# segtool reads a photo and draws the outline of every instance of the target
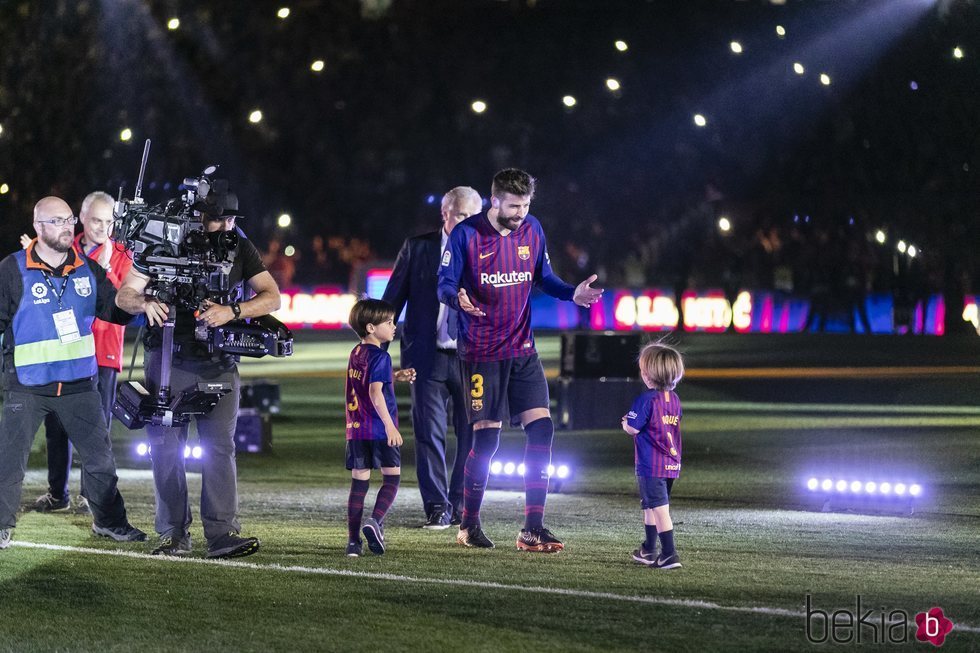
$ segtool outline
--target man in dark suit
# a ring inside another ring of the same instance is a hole
[[[398,316],[407,303],[406,314],[401,343],[401,366],[415,368],[417,376],[412,388],[412,415],[414,430],[418,482],[426,517],[423,529],[444,529],[459,523],[463,493],[464,465],[472,443],[472,428],[467,419],[465,395],[456,350],[456,312],[438,301],[436,289],[439,265],[451,231],[458,223],[482,210],[482,198],[471,187],[457,187],[445,194],[441,206],[443,226],[440,230],[407,239],[401,249],[382,299],[394,305]],[[447,482],[446,453],[447,417],[450,400],[457,443],[451,481]]]

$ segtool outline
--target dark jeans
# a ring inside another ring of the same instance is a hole
[[[72,446],[63,424],[55,413],[49,413],[44,420],[46,436],[48,471],[48,490],[54,498],[64,500],[69,499],[69,476],[72,464]],[[117,372],[114,368],[98,367],[98,391],[102,401],[102,408],[108,428],[111,423],[111,410],[115,396]],[[84,495],[84,480],[80,488],[80,494]]]

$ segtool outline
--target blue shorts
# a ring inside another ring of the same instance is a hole
[[[651,509],[669,504],[669,498],[674,478],[665,478],[641,476],[637,477],[642,509]]]
[[[472,362],[460,361],[464,382],[469,422],[474,423],[483,420],[504,422],[509,414],[512,422],[516,424],[516,417],[525,411],[536,408],[550,409],[550,397],[544,371],[537,354],[531,356],[494,361]]]
[[[350,470],[359,469],[376,469],[384,467],[400,467],[400,447],[388,445],[387,440],[347,440],[346,445],[346,469]]]

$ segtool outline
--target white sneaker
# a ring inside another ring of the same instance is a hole
[[[0,549],[4,549],[9,547],[11,543],[12,533],[12,529],[0,529]]]
[[[80,494],[76,497],[75,504],[75,514],[91,514],[91,511],[88,500]]]

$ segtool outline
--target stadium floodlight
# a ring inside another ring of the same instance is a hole
[[[829,75],[825,73],[821,73],[819,78],[822,85],[829,86],[831,83],[831,79]]]
[[[291,12],[289,7],[280,7],[277,12],[277,17],[281,19],[285,19],[289,16]]]
[[[195,459],[201,459],[203,453],[202,446],[197,445],[191,448],[191,456]]]
[[[323,71],[325,66],[325,62],[321,59],[317,59],[312,62],[310,67],[313,72],[319,72]]]
[[[869,481],[864,484],[864,491],[869,494],[874,494],[877,490],[877,484],[873,481]]]
[[[567,478],[570,474],[570,470],[567,465],[559,465],[556,472],[558,478],[563,479]]]
[[[621,83],[615,78],[607,78],[606,83],[607,88],[611,91],[618,91],[621,87]]]
[[[574,107],[577,103],[577,99],[571,95],[565,95],[562,99],[563,104],[567,107],[570,108]]]
[[[821,484],[821,489],[826,492],[831,490],[833,486],[833,481],[830,479],[824,479]]]
[[[476,100],[471,103],[471,110],[475,113],[480,114],[484,113],[487,109],[487,103],[481,100]]]
[[[9,186],[7,183],[3,183],[1,184],[0,185],[0,195],[9,193]]]
[[[503,464],[498,461],[494,461],[491,465],[490,470],[492,474],[500,474],[503,468]]]
[[[894,487],[895,493],[900,496],[904,495],[906,491],[906,485],[902,483],[896,483]]]
[[[922,490],[920,485],[916,484],[909,485],[909,492],[911,496],[919,496]]]
[[[956,59],[961,59],[964,57],[964,53],[962,49],[958,46],[953,48],[953,57]]]
[[[262,121],[263,117],[263,112],[257,109],[250,112],[248,119],[252,124],[256,124]]]
[[[624,52],[628,50],[628,44],[624,41],[618,40],[614,42],[614,46],[619,52]]]
[[[805,74],[805,68],[802,63],[796,61],[793,65],[793,69],[796,74],[801,75]]]
[[[814,478],[810,478],[807,482],[807,487],[809,491],[814,491],[818,488],[819,484],[818,479]]]
[[[785,28],[781,25],[777,25],[775,28],[776,33],[779,38],[783,38],[786,36],[786,32]]]
[[[526,467],[524,463],[520,463],[517,467],[517,474],[523,477],[525,473],[526,469]]]
[[[508,462],[504,464],[504,474],[508,475],[508,476],[513,474],[517,466],[512,462]]]
[[[880,229],[875,232],[875,240],[880,244],[884,244],[886,240],[886,233]]]
[[[731,51],[735,54],[740,54],[743,52],[743,48],[740,42],[733,40],[730,44]]]
[[[850,491],[853,493],[861,493],[863,485],[860,481],[852,481],[850,484]]]
[[[838,492],[846,492],[848,485],[847,481],[843,480],[838,480],[835,487]]]
[[[145,442],[141,442],[137,444],[136,451],[137,455],[141,457],[145,457],[149,452],[149,446]]]
[[[888,482],[882,482],[879,488],[882,494],[887,495],[891,494],[891,484]]]
[[[694,123],[699,127],[704,127],[707,122],[706,117],[701,114],[694,114],[693,119]]]
[[[899,252],[904,254],[907,250],[907,243],[903,240],[899,240],[896,246]]]

